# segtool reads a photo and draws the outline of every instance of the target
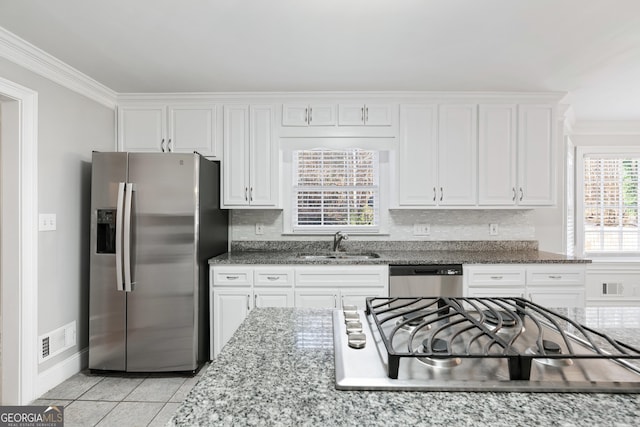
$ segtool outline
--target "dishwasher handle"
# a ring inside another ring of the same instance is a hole
[[[389,276],[441,276],[462,275],[463,273],[461,264],[431,264],[427,265],[389,265]]]

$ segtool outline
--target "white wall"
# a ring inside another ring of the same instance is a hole
[[[38,334],[44,334],[74,320],[77,322],[77,346],[38,366],[41,372],[88,345],[88,314],[90,178],[92,150],[110,151],[114,149],[115,133],[115,118],[114,111],[0,57],[0,76],[38,92],[39,109],[38,114],[38,210],[42,213],[55,213],[57,217],[57,230],[52,232],[40,232],[38,243]]]

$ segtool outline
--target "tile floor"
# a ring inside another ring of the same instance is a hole
[[[77,426],[85,427],[90,426],[164,426],[199,379],[206,370],[206,365],[193,377],[170,374],[129,375],[125,376],[108,373],[104,374],[95,374],[85,371],[75,375],[34,401],[32,405],[64,405],[64,423],[66,427]]]

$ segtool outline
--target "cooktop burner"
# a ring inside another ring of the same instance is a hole
[[[345,328],[344,312],[338,309],[334,314],[334,334],[337,385],[338,389],[545,391],[575,391],[640,392],[640,368],[632,363],[634,359],[640,359],[640,351],[558,313],[521,298],[368,298],[366,311],[356,311],[363,328],[357,337],[363,348],[346,347],[349,337]],[[346,310],[351,313],[355,310],[351,307]]]

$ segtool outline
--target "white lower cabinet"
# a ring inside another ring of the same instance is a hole
[[[211,285],[210,300],[210,323],[211,336],[210,355],[212,359],[218,354],[252,309],[256,307],[280,307],[337,308],[347,303],[364,309],[366,296],[388,296],[388,266],[368,265],[330,266],[284,266],[274,265],[264,266],[226,265],[210,267],[210,281]]]
[[[583,264],[563,264],[515,265],[487,264],[483,265],[464,266],[464,295],[470,297],[523,297],[543,306],[550,307],[585,307],[585,268]]]
[[[272,267],[266,268],[239,266],[223,266],[210,269],[211,286],[210,305],[210,354],[211,360],[218,354],[252,309],[256,307],[290,307],[294,306],[293,279],[294,275],[292,268],[284,268]]]

